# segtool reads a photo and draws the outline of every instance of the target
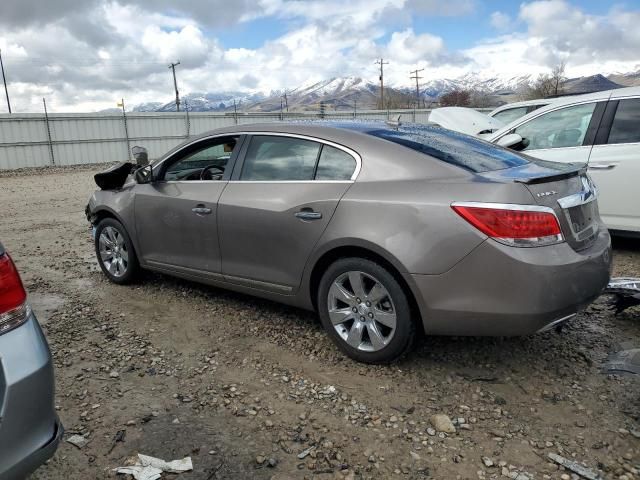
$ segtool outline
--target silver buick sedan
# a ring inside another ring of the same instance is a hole
[[[369,122],[333,123],[320,122],[243,125],[221,129],[190,139],[149,165],[123,164],[95,176],[100,189],[92,195],[85,213],[93,226],[97,259],[106,277],[119,285],[133,281],[141,269],[153,270],[317,311],[328,334],[340,349],[356,360],[372,363],[390,362],[408,351],[419,328],[428,334],[465,335],[522,335],[542,331],[569,319],[598,296],[608,282],[611,262],[610,238],[599,217],[595,189],[583,167],[536,160],[475,138],[436,127]],[[145,158],[146,150],[138,148],[139,158]]]

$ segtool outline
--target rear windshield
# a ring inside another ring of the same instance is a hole
[[[514,152],[470,136],[437,127],[404,126],[397,130],[383,129],[376,129],[365,131],[370,135],[381,138],[431,156],[443,161],[477,173],[498,170],[525,165],[529,163],[526,159]]]

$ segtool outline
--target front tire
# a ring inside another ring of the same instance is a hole
[[[111,282],[118,284],[127,284],[133,282],[138,276],[140,269],[138,260],[130,238],[124,227],[118,220],[111,218],[106,218],[97,223],[95,235],[95,249],[98,262],[103,272]]]
[[[321,322],[334,343],[347,355],[357,361],[374,364],[391,362],[402,356],[410,350],[415,336],[415,325],[412,320],[409,300],[402,287],[391,272],[373,261],[361,258],[342,258],[330,265],[320,281],[317,302]]]

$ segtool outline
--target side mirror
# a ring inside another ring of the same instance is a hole
[[[516,133],[512,133],[504,136],[497,140],[496,144],[503,147],[508,148],[518,144],[522,142],[523,140],[522,136]]]
[[[148,152],[146,148],[138,146],[134,146],[131,150],[137,166],[141,167],[145,166],[149,164],[148,156]]]
[[[147,184],[152,182],[153,178],[153,173],[152,168],[149,164],[145,166],[137,169],[134,174],[135,181],[139,184]]]

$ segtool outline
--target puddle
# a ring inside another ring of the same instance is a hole
[[[39,293],[35,292],[29,294],[28,300],[40,324],[43,325],[47,323],[53,313],[63,305],[65,301],[62,296],[48,293]]]

